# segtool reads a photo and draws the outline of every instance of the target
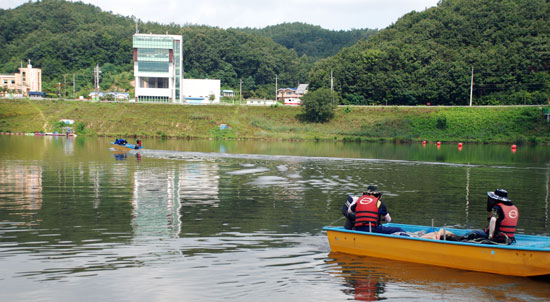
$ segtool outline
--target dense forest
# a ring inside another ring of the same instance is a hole
[[[27,59],[31,59],[33,66],[43,69],[43,90],[52,95],[59,93],[70,96],[73,90],[73,76],[77,95],[85,94],[92,89],[94,67],[98,64],[102,71],[100,84],[102,90],[133,91],[130,82],[133,78],[132,37],[136,30],[134,17],[126,17],[102,11],[98,7],[84,3],[55,0],[45,0],[37,2],[30,2],[9,10],[0,10],[0,73],[14,73]],[[295,49],[283,46],[291,44],[299,48],[297,42],[287,43],[284,38],[279,40],[281,44],[274,42],[269,35],[260,33],[255,30],[225,29],[205,26],[147,23],[138,21],[140,33],[156,33],[181,34],[184,38],[184,71],[187,78],[220,78],[223,86],[238,89],[241,79],[244,97],[269,97],[273,95],[276,74],[280,85],[294,86],[307,81],[307,74],[313,65],[306,52],[298,56]],[[345,45],[351,45],[369,31],[330,31],[303,24],[302,28],[313,28],[320,33],[315,36],[322,41],[332,41],[317,46],[315,52],[335,53]],[[271,29],[269,33],[277,35],[276,30]]]
[[[343,104],[434,105],[465,105],[469,103],[471,82],[473,74],[473,101],[474,105],[493,104],[538,104],[550,102],[550,2],[546,0],[441,0],[437,6],[421,12],[408,13],[386,29],[378,30],[329,31],[316,26],[299,23],[282,24],[259,29],[223,29],[206,26],[148,23],[138,21],[140,33],[182,34],[184,38],[184,69],[186,78],[221,78],[223,87],[238,90],[241,80],[244,97],[273,97],[275,75],[280,86],[296,87],[297,83],[310,83],[310,90],[330,87],[330,73],[334,75],[334,89]],[[63,92],[69,97],[74,88],[77,95],[83,95],[92,89],[94,67],[98,64],[102,68],[101,90],[132,91],[132,36],[136,29],[136,19],[105,12],[93,5],[59,0],[44,0],[37,2],[29,2],[14,9],[0,10],[0,73],[13,73],[28,59],[43,71],[43,90],[51,95]]]
[[[259,29],[254,29],[246,28],[241,30],[259,34],[263,36],[267,37],[289,49],[294,49],[299,56],[307,56],[309,60],[314,62],[337,54],[342,48],[351,46],[360,40],[365,39],[377,33],[378,29],[354,29],[347,31],[333,31],[325,29],[318,26],[297,22],[292,23],[285,23],[266,27]]]
[[[332,57],[319,62],[309,76],[312,89],[329,86],[330,73],[333,69],[335,90],[347,104],[361,104],[415,105],[429,103],[433,105],[469,105],[471,80],[473,68],[473,104],[539,104],[550,102],[550,2],[546,0],[442,0],[437,6],[421,12],[412,12],[404,16],[394,24],[368,40],[364,40]]]

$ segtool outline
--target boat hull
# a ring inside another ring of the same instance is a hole
[[[139,150],[143,148],[143,146],[136,148],[136,145],[132,144],[121,145],[113,143],[111,143],[112,147],[118,150],[124,151]]]
[[[356,255],[368,256],[447,267],[476,271],[516,276],[533,276],[550,274],[550,246],[545,246],[544,240],[539,240],[535,243],[544,248],[530,247],[521,247],[473,243],[436,240],[399,236],[352,231],[339,228],[325,227],[330,245],[332,251]],[[537,239],[548,238],[540,236],[528,236]],[[392,224],[396,226],[407,226],[405,225]],[[456,233],[460,231],[449,229]]]

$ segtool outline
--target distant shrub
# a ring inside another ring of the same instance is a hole
[[[338,102],[337,96],[328,89],[326,88],[322,88],[308,93],[302,98],[302,105],[303,113],[300,115],[298,117],[306,121],[317,123],[322,123],[330,121],[334,116],[334,111]]]
[[[436,124],[436,128],[438,129],[445,130],[447,127],[447,120],[445,116],[440,116],[442,117],[438,117]]]
[[[82,122],[77,122],[75,128],[75,133],[78,134],[86,134],[85,124]]]

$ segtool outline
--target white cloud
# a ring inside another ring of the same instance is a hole
[[[318,25],[328,29],[375,28],[383,28],[395,22],[400,17],[413,10],[420,11],[436,5],[439,0],[290,0],[268,1],[246,0],[118,0],[83,0],[83,2],[90,3],[99,7],[103,10],[126,16],[133,15],[142,20],[163,23],[174,23],[182,25],[186,23],[201,24],[224,28],[235,27],[262,27],[279,24],[285,22],[300,22]],[[26,0],[2,0],[0,4],[1,9],[13,8],[28,1]]]

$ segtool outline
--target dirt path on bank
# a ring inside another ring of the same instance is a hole
[[[26,101],[34,108],[38,111],[41,117],[44,122],[43,126],[42,127],[43,132],[48,132],[46,126],[47,128],[48,123],[41,109],[32,102],[29,100]]]

